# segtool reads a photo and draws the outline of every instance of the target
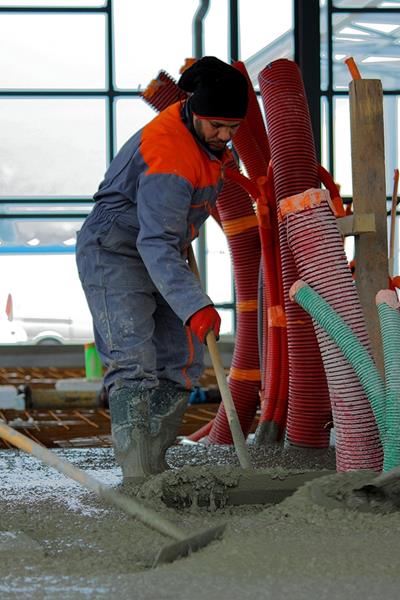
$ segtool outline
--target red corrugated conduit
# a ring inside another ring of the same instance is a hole
[[[286,321],[283,308],[284,304],[279,239],[272,240],[261,229],[262,251],[264,263],[269,260],[271,252],[269,248],[272,243],[276,244],[273,253],[275,257],[277,284],[272,284],[272,290],[277,289],[279,300],[277,306],[270,304],[271,300],[268,293],[271,283],[264,285],[263,324],[264,357],[262,367],[261,414],[255,438],[256,443],[264,444],[269,440],[273,440],[275,435],[279,438],[284,431],[286,423],[288,396],[288,355]],[[343,204],[338,187],[333,180],[329,172],[319,165],[318,170],[318,177],[331,194],[338,216],[344,216]],[[276,219],[275,209],[276,205],[273,181],[272,164],[268,166],[267,178],[260,178],[259,186],[264,187],[262,202],[271,207],[270,215]],[[275,342],[272,327],[279,327],[279,343]],[[278,237],[277,225],[275,220],[275,226],[271,228],[272,235]],[[268,343],[270,352],[266,353],[265,338],[271,338]],[[272,312],[272,318],[268,320],[268,311]]]
[[[362,310],[343,247],[342,237],[337,225],[328,190],[312,189],[280,202],[280,208],[289,246],[294,257],[299,277],[314,289],[335,311],[352,330],[366,350],[371,354],[370,344]],[[378,429],[370,403],[355,372],[338,347],[321,327],[314,323],[329,386],[336,436],[336,462],[338,471],[346,471],[356,469],[371,469],[379,471],[382,467],[383,455]],[[328,409],[321,422],[329,418]]]
[[[170,105],[180,100],[184,100],[187,96],[186,92],[180,89],[173,78],[166,72],[162,70],[159,73],[156,78],[151,81],[141,95],[145,101],[157,111],[162,111]]]
[[[259,77],[261,92],[266,114],[273,169],[274,186],[277,201],[318,185],[318,170],[308,108],[303,84],[298,67],[293,61],[282,59],[273,62],[260,72]],[[291,285],[299,278],[294,260],[287,243],[284,226],[280,223],[279,232],[288,340],[289,364],[289,395],[287,425],[287,440],[294,445],[316,447],[327,447],[329,443],[329,430],[325,427],[330,409],[330,403],[326,379],[318,345],[311,319],[303,309],[290,301],[288,295]]]
[[[286,322],[285,312],[283,306],[283,290],[278,230],[276,214],[276,205],[273,188],[272,171],[269,166],[268,177],[259,178],[259,187],[261,191],[258,214],[259,214],[264,279],[263,294],[263,351],[261,405],[260,419],[255,438],[256,443],[260,445],[279,439],[284,430],[287,409],[288,389],[288,364]]]
[[[245,436],[249,433],[256,411],[259,399],[260,380],[259,357],[258,350],[257,309],[258,273],[260,258],[260,244],[257,220],[249,193],[237,182],[244,183],[250,193],[257,194],[257,188],[245,178],[241,177],[233,160],[225,169],[226,179],[217,203],[219,215],[228,241],[234,268],[234,277],[236,290],[237,328],[236,340],[229,377],[229,386],[235,405],[240,423]],[[224,408],[221,403],[208,437],[208,442],[216,444],[232,444],[232,439]]]
[[[276,274],[278,281],[276,289],[272,283],[272,290],[277,289],[279,299],[278,304],[271,312],[274,319],[268,319],[268,311],[273,304],[268,293],[271,283],[264,285],[263,324],[263,341],[269,336],[269,353],[264,352],[264,359],[262,369],[261,410],[259,423],[255,438],[257,443],[264,444],[269,440],[273,440],[276,434],[279,438],[285,429],[287,412],[288,396],[288,379],[289,375],[286,321],[283,308],[284,304],[280,252],[278,238],[272,241],[270,237],[266,237],[261,228],[261,234],[263,261],[268,261],[271,253],[269,249],[271,243],[275,243],[275,248],[273,252],[275,259]],[[330,173],[318,165],[318,177],[323,184],[330,192],[337,216],[344,216],[345,212],[339,190]],[[275,208],[276,204],[273,180],[272,165],[269,164],[267,178],[259,179],[259,186],[264,188],[262,202],[271,208],[270,215],[276,218]],[[279,327],[279,345],[274,339],[272,327]],[[277,225],[271,229],[272,235],[278,237]]]
[[[247,175],[253,182],[257,182],[258,178],[266,175],[267,171],[268,163],[266,163],[246,120],[244,120],[241,124],[234,138],[234,147],[238,154],[245,168]]]
[[[205,425],[199,429],[188,436],[187,437],[188,439],[192,441],[197,442],[201,441],[203,438],[207,438],[208,435],[214,422],[214,418],[213,418]]]
[[[258,152],[261,153],[265,167],[268,166],[270,159],[270,151],[268,139],[263,118],[257,96],[255,92],[247,70],[243,62],[238,61],[232,64],[247,78],[249,93],[248,100],[248,110],[245,118],[245,122],[254,140],[253,147],[257,147]],[[266,171],[263,172],[258,175],[262,176],[266,175]]]
[[[233,65],[244,74],[249,84],[249,107],[245,119],[234,138],[234,145],[250,179],[259,187],[257,205],[257,212],[262,251],[263,300],[259,309],[259,317],[262,322],[261,346],[262,350],[260,362],[262,380],[260,397],[261,401],[261,411],[260,424],[257,429],[256,442],[263,445],[268,439],[276,439],[284,428],[284,416],[274,429],[262,425],[273,420],[275,408],[282,405],[279,401],[279,388],[285,387],[282,406],[286,409],[287,400],[287,342],[282,305],[279,301],[282,289],[282,283],[275,198],[273,194],[267,194],[266,179],[270,155],[268,139],[259,104],[244,63],[237,62]],[[286,361],[286,368],[282,363],[282,359]],[[248,191],[255,199],[254,192]],[[286,381],[286,386],[281,385]]]

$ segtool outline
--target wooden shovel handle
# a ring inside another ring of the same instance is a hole
[[[61,459],[53,452],[31,440],[31,439],[5,424],[0,422],[0,437],[6,440],[14,446],[34,456],[43,462],[74,480],[84,487],[94,492],[99,496],[111,504],[118,507],[126,513],[137,518],[153,529],[176,540],[185,540],[186,534],[169,521],[163,518],[155,511],[146,507],[132,498],[119,493],[111,488],[102,484],[97,480],[70,463]]]
[[[235,448],[239,461],[241,467],[245,469],[252,469],[250,457],[244,436],[240,424],[237,413],[226,378],[224,369],[218,348],[214,332],[210,331],[206,337],[206,341],[212,364],[215,373],[233,440]],[[198,279],[200,280],[197,264],[192,247],[193,246],[189,246],[188,253],[188,262],[191,269]]]

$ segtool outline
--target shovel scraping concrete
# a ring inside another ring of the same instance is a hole
[[[153,567],[163,563],[170,563],[177,559],[188,555],[207,545],[213,540],[221,538],[226,525],[222,524],[198,532],[188,536],[186,532],[182,530],[153,510],[140,503],[135,499],[122,494],[109,487],[102,484],[97,480],[70,463],[59,458],[55,453],[36,443],[26,436],[16,431],[0,421],[0,436],[16,447],[30,454],[74,480],[86,488],[94,492],[109,503],[121,509],[126,513],[137,518],[152,529],[172,538],[174,542],[162,548],[157,554],[153,563]]]
[[[400,508],[400,467],[396,467],[388,471],[379,475],[360,487],[355,489],[354,491],[358,496],[362,496],[367,502],[383,502],[391,505],[394,507]]]

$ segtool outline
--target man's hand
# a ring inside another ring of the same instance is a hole
[[[211,304],[199,310],[190,317],[188,324],[190,328],[195,334],[202,344],[204,342],[209,331],[213,331],[218,340],[221,322],[221,318],[215,308]]]

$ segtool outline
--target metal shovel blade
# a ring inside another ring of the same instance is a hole
[[[358,496],[362,496],[369,502],[385,502],[398,509],[400,506],[400,467],[395,467],[389,471],[382,473],[354,491]]]
[[[224,523],[214,527],[201,531],[191,536],[163,547],[158,553],[153,564],[153,568],[161,564],[170,563],[178,559],[189,555],[207,545],[211,542],[222,537],[226,524]]]

